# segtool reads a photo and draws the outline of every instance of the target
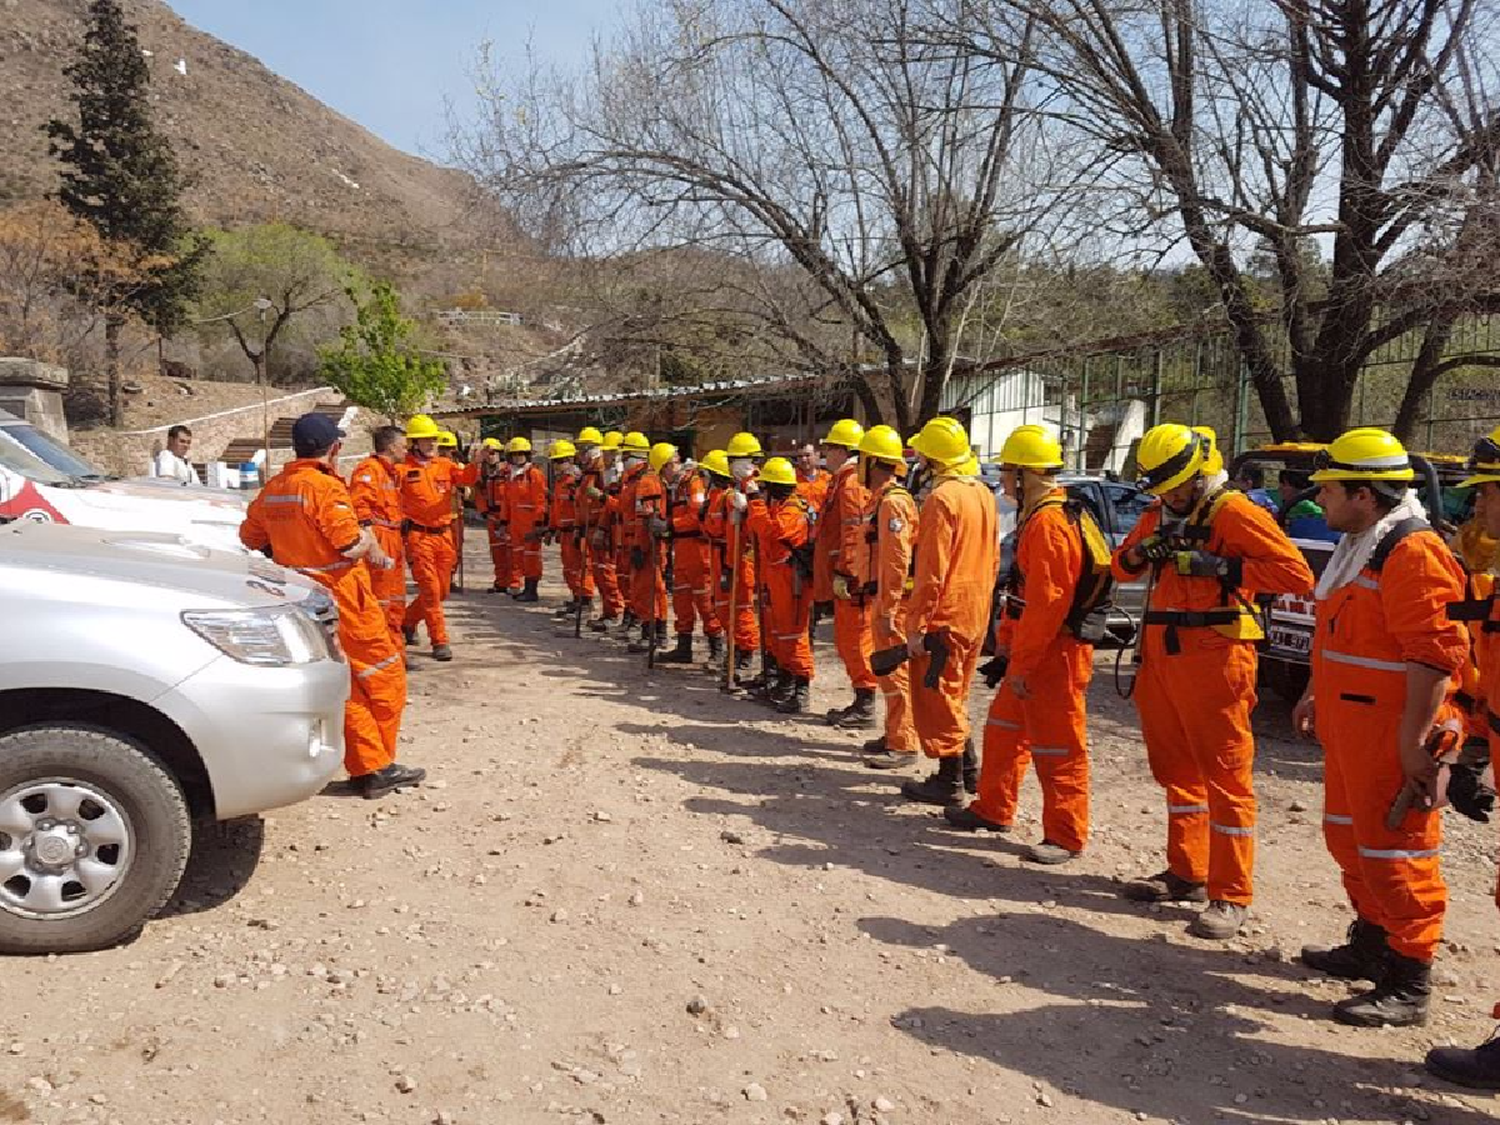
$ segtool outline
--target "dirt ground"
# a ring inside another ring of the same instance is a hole
[[[1450,817],[1446,859],[1453,900],[1431,1025],[1418,1031],[1356,1031],[1329,1022],[1327,1007],[1351,990],[1288,963],[1302,944],[1339,938],[1350,917],[1319,833],[1319,759],[1314,747],[1286,740],[1287,708],[1270,699],[1260,709],[1258,898],[1248,934],[1224,946],[1185,936],[1186,910],[1139,908],[1116,897],[1117,880],[1162,867],[1163,799],[1149,777],[1130,705],[1115,698],[1105,655],[1091,694],[1096,835],[1083,859],[1045,872],[1021,863],[1018,848],[1037,837],[1034,781],[1015,836],[976,838],[945,832],[935,810],[903,804],[893,778],[863,770],[853,753],[863,736],[832,731],[820,715],[848,694],[830,644],[819,644],[814,716],[792,721],[720,693],[700,669],[646,669],[619,644],[554,624],[549,609],[485,593],[478,537],[470,535],[470,591],[453,598],[457,660],[446,667],[416,658],[403,757],[432,771],[426,789],[377,802],[324,797],[206,838],[177,900],[133,945],[95,955],[0,962],[0,1121],[153,1123],[368,1122],[519,1125],[576,1121],[713,1123],[1300,1122],[1488,1122],[1497,1103],[1428,1082],[1417,1064],[1432,1043],[1474,1044],[1488,1035],[1500,938],[1492,896],[1494,830]],[[543,592],[560,601],[555,554]]]

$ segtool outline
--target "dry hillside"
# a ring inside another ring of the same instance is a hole
[[[469,177],[398,151],[274,73],[251,56],[186,24],[161,0],[123,0],[151,59],[157,124],[169,135],[194,182],[188,204],[197,221],[231,225],[279,218],[335,236],[353,252],[365,243],[366,257],[381,257],[383,249],[474,245],[486,222],[476,209]],[[0,183],[0,200],[37,197],[51,186],[53,175],[41,127],[49,118],[66,112],[67,80],[61,72],[81,37],[85,0],[0,0]]]

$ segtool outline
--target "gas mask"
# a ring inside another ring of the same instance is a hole
[[[747,480],[755,473],[755,462],[749,458],[735,458],[730,463],[731,471],[735,480],[742,483]]]

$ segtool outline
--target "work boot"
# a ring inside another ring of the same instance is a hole
[[[790,689],[777,705],[778,712],[785,714],[801,714],[806,712],[809,706],[809,699],[810,681],[804,677],[794,677]]]
[[[963,761],[962,756],[947,756],[939,759],[937,770],[921,781],[906,781],[901,788],[901,793],[907,800],[943,806],[958,805],[964,802]]]
[[[408,787],[416,786],[426,778],[425,769],[404,766],[398,763],[393,763],[382,769],[353,779],[353,787],[366,799],[376,799]]]
[[[453,658],[452,650],[449,644],[445,643],[433,645],[432,655],[435,660],[441,662],[450,662]]]
[[[905,769],[915,763],[919,756],[916,752],[902,752],[892,751],[884,748],[883,740],[880,740],[880,749],[866,752],[861,755],[861,762],[867,768],[883,771]]]
[[[1421,1026],[1427,1022],[1431,983],[1431,965],[1393,952],[1387,954],[1385,972],[1374,990],[1343,1000],[1333,1006],[1334,1019],[1343,1024],[1361,1027],[1404,1026]]]
[[[641,625],[638,638],[630,642],[627,647],[628,652],[638,654],[645,654],[652,648],[654,632],[652,624],[648,622]]]
[[[877,724],[875,705],[875,693],[873,689],[855,689],[855,700],[850,706],[839,712],[831,712],[828,719],[831,724],[841,729],[858,730],[874,729]]]
[[[1188,926],[1187,931],[1190,935],[1211,940],[1227,940],[1237,935],[1247,919],[1248,906],[1221,900],[1213,900]]]
[[[1307,946],[1302,949],[1300,959],[1304,965],[1323,975],[1349,980],[1365,980],[1377,983],[1384,974],[1386,961],[1389,950],[1386,932],[1378,925],[1357,917],[1347,930],[1347,942],[1343,945],[1330,948]]]
[[[689,633],[678,633],[676,637],[676,646],[671,650],[657,656],[657,663],[666,664],[691,664],[693,660],[693,635]]]
[[[407,647],[416,643],[416,627],[403,627],[402,631],[404,643]]]
[[[604,633],[621,620],[618,617],[605,615],[589,622],[587,626],[591,632]]]
[[[644,629],[644,625],[631,613],[627,611],[621,619],[620,626],[616,635],[618,639],[627,640],[639,629]]]
[[[981,829],[997,833],[1009,833],[1012,829],[1011,825],[993,821],[979,814],[972,803],[966,806],[955,804],[944,809],[944,818],[952,828],[963,831],[975,831]]]
[[[741,684],[752,696],[759,697],[770,690],[774,685],[779,670],[775,658],[767,655],[764,660],[761,670],[757,675],[750,678],[741,680]],[[749,654],[746,654],[745,671],[749,668]]]
[[[790,689],[792,684],[792,676],[777,666],[773,666],[763,673],[763,681],[750,691],[751,697],[757,701],[773,706],[777,705]]]
[[[711,667],[722,664],[724,657],[724,638],[722,634],[707,635],[708,660]]]
[[[525,578],[523,590],[515,596],[515,601],[523,603],[534,603],[539,601],[538,587],[540,579],[534,578]]]
[[[492,582],[492,585],[489,587],[487,592],[494,593],[510,593],[509,588],[498,582]]]
[[[1470,1088],[1491,1091],[1500,1091],[1500,1036],[1496,1036],[1473,1050],[1454,1047],[1433,1048],[1427,1055],[1424,1064],[1429,1073],[1445,1081]]]
[[[1070,850],[1050,841],[1044,840],[1039,843],[1031,846],[1023,852],[1023,858],[1031,863],[1050,866],[1066,863],[1078,857],[1082,852]]]
[[[962,758],[962,771],[963,787],[966,793],[972,795],[977,793],[980,769],[978,757],[975,750],[972,738],[968,738],[965,742]]]
[[[574,597],[555,608],[552,615],[559,618],[565,618],[574,615],[578,610],[578,599]]]
[[[1150,877],[1129,881],[1121,888],[1121,894],[1132,901],[1152,903],[1173,902],[1207,902],[1206,884],[1184,879],[1167,870]]]

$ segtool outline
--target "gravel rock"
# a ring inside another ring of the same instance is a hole
[[[764,1087],[757,1083],[750,1083],[744,1087],[742,1093],[746,1100],[752,1102],[764,1102],[768,1100],[768,1094]]]

